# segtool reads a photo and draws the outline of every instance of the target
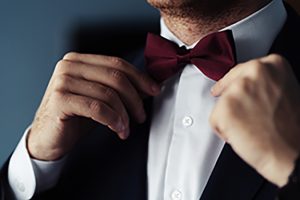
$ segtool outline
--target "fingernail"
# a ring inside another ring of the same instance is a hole
[[[121,119],[119,119],[116,125],[116,128],[117,132],[123,132],[125,130],[125,126]]]
[[[130,131],[128,130],[130,129],[125,129],[124,131],[120,133],[120,137],[122,140],[126,140],[129,136]]]

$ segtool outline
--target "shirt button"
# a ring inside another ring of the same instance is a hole
[[[20,192],[24,192],[25,190],[25,185],[23,183],[16,179],[15,181],[16,183],[17,188]]]
[[[183,126],[188,127],[192,126],[193,124],[193,118],[189,116],[185,116],[182,120],[182,122]]]
[[[171,195],[172,200],[181,200],[182,198],[182,193],[178,190],[174,190]]]

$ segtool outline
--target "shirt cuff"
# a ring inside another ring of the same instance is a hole
[[[26,139],[30,130],[30,126],[25,132],[22,138],[16,148],[9,162],[8,171],[8,181],[11,188],[15,195],[16,199],[31,199],[35,193],[42,192],[54,186],[57,182],[65,160],[65,158],[61,159],[57,161],[42,161],[31,158],[28,152],[27,147]]]

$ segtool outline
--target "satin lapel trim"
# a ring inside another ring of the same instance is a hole
[[[232,200],[236,199],[249,200],[254,199],[256,194],[264,182],[264,178],[262,177],[253,169],[238,157],[229,145],[226,144],[224,147],[213,171],[200,200]],[[269,53],[278,53],[287,58],[292,66],[295,73],[300,81],[300,68],[298,66],[300,62],[300,57],[297,55],[298,53],[300,41],[299,37],[300,33],[300,27],[294,24],[300,24],[299,16],[296,13],[290,6],[286,5],[286,8],[288,12],[288,18],[283,28],[276,39]]]

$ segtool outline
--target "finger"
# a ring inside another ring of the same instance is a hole
[[[279,80],[280,78],[284,77],[283,74],[285,74],[285,69],[287,69],[291,70],[288,63],[286,59],[279,55],[275,54],[271,54],[269,55],[258,59],[254,59],[249,61],[245,63],[240,64],[233,68],[221,79],[211,88],[211,94],[214,96],[220,96],[227,87],[235,80],[243,75],[246,76],[254,78],[258,78],[259,74],[261,76],[263,71],[264,72],[271,73],[274,78],[275,79]]]
[[[158,83],[151,78],[145,73],[141,72],[138,70],[132,65],[123,59],[116,57],[101,55],[85,54],[81,54],[72,52],[65,55],[64,58],[66,60],[85,63],[98,66],[100,65],[108,67],[111,67],[119,70],[126,74],[129,78],[129,80],[133,82],[134,86],[140,91],[148,95],[155,95],[159,94],[160,91],[160,87]]]
[[[220,106],[219,102],[218,102],[211,112],[209,120],[211,127],[216,135],[222,140],[226,142],[228,142],[228,140],[224,133],[224,131],[221,125],[220,120],[222,109]]]
[[[56,87],[59,91],[66,92],[82,96],[90,97],[104,102],[112,108],[115,112],[119,113],[122,117],[122,119],[126,128],[129,128],[129,118],[126,110],[123,104],[123,103],[117,93],[112,89],[96,82],[93,82],[82,79],[78,79],[70,76],[65,75],[58,77],[56,81],[55,79]]]
[[[284,57],[277,54],[270,54],[270,55],[260,58],[259,60],[264,63],[268,63],[277,65],[278,63],[281,67],[283,64],[283,66],[287,65],[288,62]]]
[[[226,88],[235,80],[240,76],[244,68],[244,65],[246,64],[238,64],[233,68],[222,78],[217,82],[215,84],[211,89],[211,94],[216,97],[221,95]]]
[[[132,84],[124,74],[120,71],[115,69],[102,66],[98,66],[69,61],[64,60],[59,63],[56,69],[56,73],[61,73],[57,76],[67,75],[94,82],[97,82],[113,89],[117,92],[131,115],[134,117],[137,122],[141,123],[145,121],[146,115],[144,109],[142,100],[137,91]]]
[[[63,110],[66,115],[72,116],[72,115],[84,117],[89,118],[108,127],[113,131],[117,133],[121,139],[127,139],[129,132],[126,132],[126,128],[124,124],[120,115],[113,110],[107,105],[103,102],[99,100],[92,98],[77,95],[68,93],[61,94],[61,100],[62,100],[61,104],[62,106],[61,110]]]
[[[277,54],[270,54],[270,55],[263,57],[259,59],[261,62],[267,66],[268,66],[269,72],[276,80],[281,80],[285,78],[285,76],[286,76],[290,77],[292,74],[292,77],[294,73],[290,64],[284,57]]]

